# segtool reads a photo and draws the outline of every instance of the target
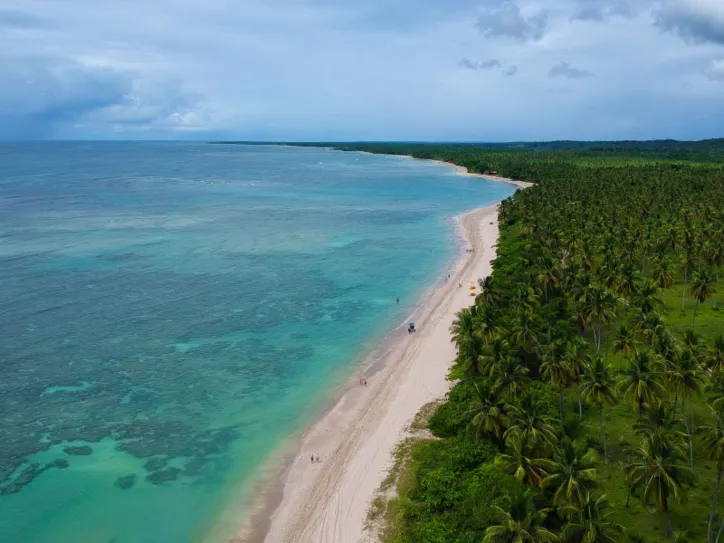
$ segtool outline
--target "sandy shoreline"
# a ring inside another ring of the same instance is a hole
[[[510,184],[522,189],[530,187],[534,185],[534,183],[512,179],[494,175],[474,173],[469,172],[467,168],[457,165],[453,163],[430,159],[431,162],[441,165],[450,166],[455,168],[458,174],[481,178],[483,179]],[[414,157],[408,156],[410,158],[416,158]]]
[[[368,386],[351,386],[328,411],[307,430],[293,458],[289,458],[284,473],[279,473],[258,497],[257,510],[250,522],[234,541],[248,543],[350,543],[370,540],[364,529],[367,511],[375,492],[392,463],[392,451],[414,416],[426,403],[443,397],[451,385],[445,378],[456,351],[450,341],[449,329],[456,312],[472,303],[467,284],[490,274],[497,238],[497,205],[477,209],[458,218],[466,244],[475,251],[462,253],[451,279],[434,291],[415,320],[419,331],[411,336],[403,329],[390,350],[385,353],[377,371],[368,377]],[[320,454],[320,464],[310,463],[310,453]]]

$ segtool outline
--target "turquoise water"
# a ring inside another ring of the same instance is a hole
[[[249,146],[218,146],[196,143],[0,143],[0,354],[0,541],[6,543],[194,543],[209,538],[220,541],[232,527],[218,520],[260,471],[259,467],[280,442],[318,413],[329,390],[412,311],[417,297],[444,274],[456,250],[450,217],[464,210],[498,201],[512,193],[511,186],[455,175],[453,168],[417,161],[319,149]]]

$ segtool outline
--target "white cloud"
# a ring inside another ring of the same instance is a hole
[[[714,81],[724,81],[724,59],[720,60],[713,60],[710,65],[710,67],[706,70],[706,74],[708,78]]]

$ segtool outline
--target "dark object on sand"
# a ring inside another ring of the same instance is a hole
[[[415,326],[413,322],[409,322],[411,323],[408,323],[408,334],[414,333],[416,330]]]

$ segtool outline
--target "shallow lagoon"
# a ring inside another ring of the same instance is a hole
[[[496,202],[512,193],[511,186],[455,175],[453,168],[412,160],[303,148],[209,145],[198,143],[77,143],[0,144],[0,329],[0,541],[11,543],[180,543],[201,541],[254,479],[262,462],[285,437],[306,424],[323,406],[326,393],[358,364],[380,339],[405,320],[426,288],[445,273],[456,250],[450,217],[469,208]],[[213,531],[217,539],[234,527],[226,516],[227,525]]]

